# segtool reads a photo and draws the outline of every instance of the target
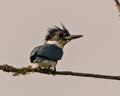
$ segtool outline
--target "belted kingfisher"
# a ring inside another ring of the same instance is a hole
[[[34,48],[31,53],[30,55],[30,59],[31,63],[32,63],[36,64],[36,68],[45,69],[53,69],[51,70],[56,71],[56,65],[59,59],[60,60],[62,58],[63,54],[63,49],[66,44],[72,40],[75,39],[82,37],[84,36],[82,35],[70,35],[69,31],[66,28],[62,23],[61,26],[62,24],[62,28],[58,27],[59,26],[55,26],[52,28],[48,28],[48,33],[45,39],[45,43],[42,45]]]

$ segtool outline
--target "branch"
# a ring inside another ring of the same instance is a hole
[[[120,2],[118,0],[114,0],[116,4],[117,8],[120,14]]]
[[[19,76],[20,74],[23,75],[29,74],[34,72],[39,73],[50,75],[55,75],[53,76],[58,75],[65,75],[76,76],[87,77],[98,78],[107,79],[116,80],[120,80],[120,76],[116,76],[104,75],[97,74],[83,73],[74,72],[68,71],[59,71],[53,72],[52,70],[44,69],[32,68],[31,66],[20,68],[16,68],[12,66],[10,66],[6,64],[4,65],[0,65],[0,70],[3,70],[5,72],[12,72],[13,74],[13,76]]]

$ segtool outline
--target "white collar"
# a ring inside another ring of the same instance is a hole
[[[60,48],[63,49],[64,48],[64,44],[63,46],[60,42],[54,41],[50,41],[50,40],[45,43],[47,44],[54,44]]]

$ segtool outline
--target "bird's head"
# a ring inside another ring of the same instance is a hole
[[[48,33],[45,39],[47,44],[55,44],[61,48],[65,47],[63,46],[65,45],[72,40],[82,37],[84,36],[82,35],[71,35],[64,25],[62,24],[61,23],[62,27],[63,28],[57,27],[59,26],[55,26],[52,28],[48,28]]]

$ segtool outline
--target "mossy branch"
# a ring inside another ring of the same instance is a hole
[[[5,72],[12,72],[14,77],[15,76],[16,76],[29,74],[34,72],[41,73],[49,75],[55,75],[53,76],[58,75],[65,75],[76,76],[87,77],[98,78],[107,79],[116,80],[120,80],[120,76],[116,76],[104,75],[97,74],[83,73],[74,72],[68,71],[59,71],[53,72],[52,70],[40,69],[36,68],[32,68],[31,66],[20,68],[16,68],[12,66],[10,66],[6,64],[4,65],[0,65],[0,70],[3,70]]]

